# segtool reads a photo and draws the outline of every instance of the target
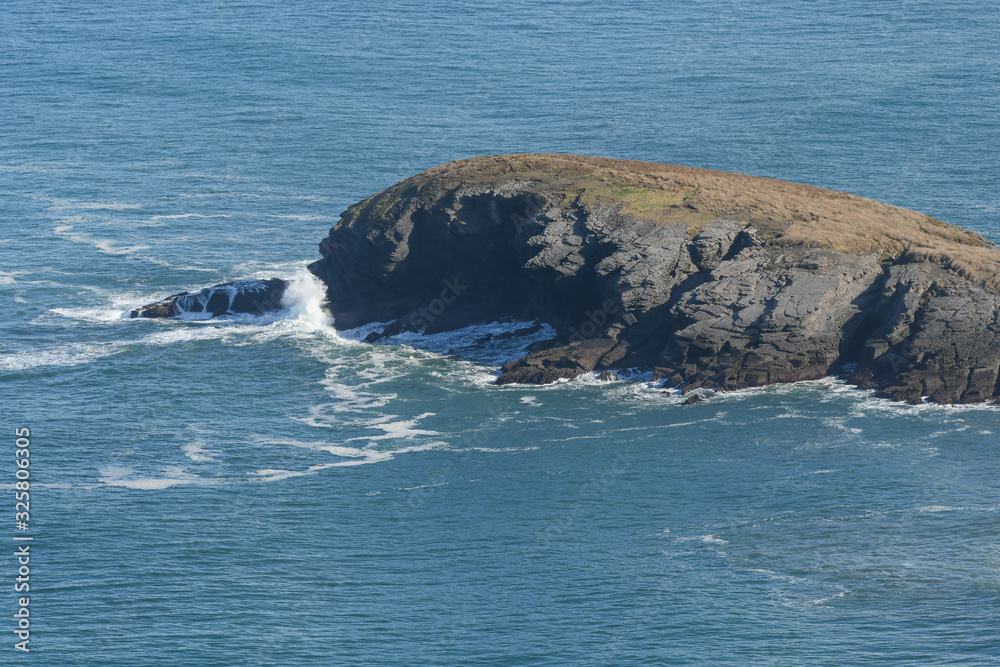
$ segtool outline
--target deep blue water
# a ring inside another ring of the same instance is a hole
[[[164,295],[236,278],[297,275],[345,206],[423,169],[457,158],[500,152],[570,152],[725,169],[841,189],[926,212],[1000,241],[1000,5],[957,2],[520,2],[260,2],[86,3],[6,1],[0,9],[0,398],[5,451],[14,447],[13,427],[32,428],[31,656],[15,653],[11,616],[3,624],[2,664],[70,665],[403,664],[995,664],[1000,662],[1000,413],[996,409],[895,406],[831,381],[728,394],[686,409],[641,378],[605,386],[584,380],[545,388],[495,388],[489,380],[524,341],[458,358],[447,353],[481,336],[485,328],[371,347],[337,335],[309,313],[308,291],[281,317],[206,322],[122,320],[121,312]],[[0,563],[4,614],[15,610],[13,557]],[[13,489],[12,451],[0,483]]]

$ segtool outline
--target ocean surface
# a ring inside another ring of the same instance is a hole
[[[723,394],[690,408],[640,375],[607,385],[589,378],[547,387],[494,387],[498,365],[519,355],[525,339],[469,348],[478,336],[518,326],[504,322],[430,337],[398,337],[376,347],[358,342],[369,330],[335,332],[325,320],[303,268],[345,207],[412,174],[452,159],[504,152],[569,152],[724,169],[840,189],[918,210],[1000,240],[1000,4],[985,2],[716,2],[466,1],[6,2],[0,8],[0,383],[4,552],[13,551],[14,428],[31,429],[31,655],[14,651],[15,559],[0,560],[2,665],[306,665],[999,664],[1000,656],[1000,409],[895,405],[831,380]],[[167,295],[236,278],[297,277],[295,295],[277,316],[200,321],[124,320],[126,310]]]

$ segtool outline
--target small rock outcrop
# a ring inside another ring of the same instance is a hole
[[[257,315],[281,309],[281,301],[288,284],[285,280],[275,278],[268,280],[243,280],[217,285],[193,293],[185,292],[169,296],[161,301],[145,305],[130,312],[131,318],[153,318],[187,316],[198,318],[206,318],[243,313]]]
[[[918,213],[844,193],[763,178],[666,165],[563,155],[513,155],[476,158],[435,167],[350,207],[319,246],[323,258],[309,267],[324,282],[337,327],[350,328],[374,321],[398,323],[400,330],[435,332],[508,317],[549,323],[557,337],[504,366],[497,383],[549,383],[596,370],[632,367],[654,369],[655,376],[686,389],[732,389],[816,378],[853,369],[852,381],[883,396],[903,401],[982,402],[1000,395],[1000,251],[981,236]]]

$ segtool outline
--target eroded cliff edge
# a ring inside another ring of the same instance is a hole
[[[645,367],[688,391],[701,387],[731,389],[816,378],[854,367],[852,382],[900,401],[981,402],[999,395],[1000,251],[979,235],[915,212],[844,193],[769,179],[676,166],[566,155],[509,155],[474,158],[430,169],[350,207],[320,246],[323,258],[309,268],[325,282],[338,329],[395,320],[394,329],[438,331],[506,317],[545,320],[557,330],[557,339],[504,366],[497,383],[545,383],[604,368]]]

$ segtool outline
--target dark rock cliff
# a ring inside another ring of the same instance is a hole
[[[853,382],[897,400],[918,401],[924,396],[941,403],[986,401],[999,395],[1000,252],[978,235],[921,214],[839,192],[767,179],[666,165],[560,155],[515,155],[477,158],[433,168],[349,208],[319,247],[323,257],[309,268],[325,282],[337,327],[394,321],[393,330],[439,331],[504,317],[544,320],[557,330],[557,339],[504,366],[498,381],[544,383],[598,369],[645,367],[683,389],[712,388],[732,389],[815,378],[853,368]]]

